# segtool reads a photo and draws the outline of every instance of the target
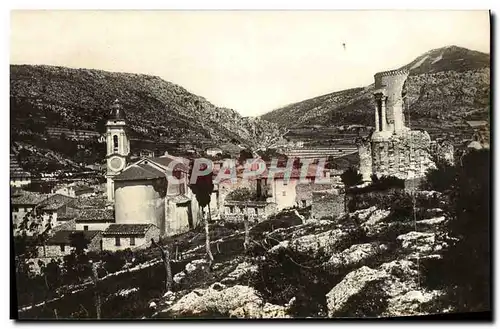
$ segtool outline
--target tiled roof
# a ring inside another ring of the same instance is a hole
[[[105,209],[80,209],[75,217],[76,222],[114,222],[114,215],[113,210]]]
[[[152,224],[111,224],[103,233],[104,236],[127,235],[142,235],[146,233],[150,228],[155,226]]]
[[[241,206],[260,207],[264,207],[270,203],[266,201],[241,201],[229,200],[225,200],[224,205],[227,206]]]
[[[113,178],[114,181],[119,181],[140,180],[148,180],[166,177],[164,172],[160,171],[153,167],[146,164],[134,164],[128,168],[118,175]]]
[[[312,178],[316,177],[317,173],[317,166],[312,164],[308,166],[307,171],[305,177],[308,178]],[[293,168],[291,171],[289,178],[294,179],[299,179],[301,176],[302,172],[302,168]],[[285,175],[285,171],[277,172],[275,171],[273,175],[273,179],[284,179]],[[268,178],[269,176],[269,171],[266,167],[266,169],[260,176],[260,178]],[[321,173],[325,174],[323,173],[329,170],[326,169]],[[284,168],[276,168],[279,169],[286,169]]]
[[[189,165],[188,160],[182,158],[166,155],[166,156],[150,158],[149,160],[162,166],[166,168],[175,160],[176,160],[180,163],[175,164],[174,170],[180,170],[184,172],[188,172],[189,170]]]
[[[82,234],[89,242],[101,232],[99,231],[89,231],[91,230],[85,231],[63,230],[61,231],[57,231],[53,236],[48,239],[46,244],[49,245],[70,244],[71,240],[72,235]]]
[[[75,198],[74,198],[60,194],[56,194],[43,201],[39,204],[40,209],[47,210],[56,210],[65,205],[75,200]]]
[[[74,187],[74,191],[76,192],[85,191],[92,191],[93,193],[94,189],[92,187],[85,185],[78,185]]]
[[[103,209],[105,208],[107,204],[107,200],[105,198],[101,197],[90,197],[86,198],[78,198],[73,201],[72,206],[79,209],[83,209],[96,208]]]
[[[52,195],[46,194],[42,194],[33,192],[23,191],[21,193],[17,194],[11,195],[11,204],[14,205],[36,205],[51,196]]]
[[[73,207],[67,207],[65,213],[63,214],[58,215],[57,220],[60,221],[70,220],[76,218],[80,211],[81,210]]]
[[[467,124],[472,127],[479,127],[488,125],[488,122],[486,121],[467,121]]]

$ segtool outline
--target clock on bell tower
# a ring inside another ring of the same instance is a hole
[[[106,154],[107,164],[107,171],[106,175],[107,181],[107,195],[108,201],[114,201],[114,184],[113,177],[119,174],[126,166],[126,161],[130,151],[130,143],[126,133],[126,119],[125,112],[122,106],[117,99],[111,106],[106,126],[106,140],[107,150]]]

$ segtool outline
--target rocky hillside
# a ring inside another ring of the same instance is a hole
[[[133,137],[157,141],[161,140],[166,141],[176,140],[192,142],[196,144],[200,142],[231,142],[253,147],[272,142],[280,134],[275,125],[260,119],[241,117],[235,110],[215,106],[202,97],[192,94],[182,87],[155,76],[125,73],[115,73],[97,70],[81,69],[71,69],[62,67],[19,65],[10,65],[11,131],[14,140],[25,141],[28,136],[44,137],[46,133],[44,126],[55,126],[104,132],[104,122],[111,103],[116,99],[120,100],[127,113]]]
[[[454,46],[432,50],[418,57],[410,63],[404,66],[410,70],[410,75],[407,81],[409,101],[406,105],[409,109],[405,114],[413,126],[437,126],[462,122],[463,119],[472,120],[489,120],[490,108],[490,55]],[[372,125],[374,104],[372,98],[373,84],[362,88],[356,88],[335,92],[286,106],[263,115],[262,118],[288,128],[315,125],[330,126],[334,125],[357,124]],[[366,74],[375,74],[376,72],[366,72]]]

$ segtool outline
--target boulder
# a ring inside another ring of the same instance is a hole
[[[366,221],[369,217],[377,208],[376,206],[373,206],[368,208],[357,210],[350,214],[350,217],[357,220],[358,223],[362,223]]]
[[[443,243],[438,243],[436,237],[435,233],[411,231],[411,232],[398,236],[396,240],[401,243],[401,247],[406,250],[411,252],[409,258],[422,256],[422,254],[427,255],[440,250],[447,244]]]
[[[368,230],[375,225],[380,222],[387,218],[391,211],[387,210],[376,209],[376,210],[372,212],[369,216],[367,220],[362,223],[361,226],[364,230]]]
[[[360,293],[370,284],[374,284],[391,277],[384,271],[372,269],[364,265],[363,267],[351,272],[345,276],[343,280],[339,283],[326,295],[328,312],[328,316],[331,317],[344,308],[347,304],[350,298]]]
[[[382,264],[379,269],[384,271],[392,276],[404,281],[408,282],[414,280],[418,277],[419,273],[417,264],[411,261],[407,260],[395,260],[390,262]]]
[[[389,299],[387,308],[384,314],[388,316],[408,316],[412,315],[425,314],[426,312],[421,308],[422,304],[428,303],[436,298],[442,294],[441,291],[412,290],[402,294]]]
[[[251,273],[255,273],[258,269],[258,266],[247,262],[243,262],[243,263],[238,264],[236,268],[230,273],[220,282],[225,283],[232,283],[237,281],[246,275]]]
[[[445,221],[445,217],[443,216],[439,216],[441,217],[438,217],[427,219],[416,221],[416,223],[420,225],[433,226],[441,223]]]
[[[197,289],[186,295],[179,300],[166,311],[175,315],[201,315],[209,313],[215,313],[225,316],[229,316],[241,318],[258,318],[267,317],[286,316],[286,308],[277,305],[265,304],[257,293],[252,287],[237,285],[227,288],[222,283],[216,283],[207,289]]]
[[[186,273],[183,271],[176,273],[173,278],[173,281],[178,284],[181,283],[186,276]]]
[[[387,245],[376,243],[366,243],[364,244],[360,244],[352,245],[350,248],[346,249],[339,253],[333,255],[328,261],[326,265],[338,268],[339,267],[344,267],[355,266],[372,257],[388,249]]]
[[[345,239],[349,237],[349,231],[341,229],[335,229],[317,234],[313,234],[304,236],[291,241],[290,240],[289,247],[299,252],[309,253],[313,256],[320,250],[321,250],[327,253],[332,253],[336,251],[338,247]]]
[[[244,318],[291,318],[287,313],[286,307],[281,306],[268,303],[265,303],[264,306],[258,305],[259,304],[250,303],[236,309],[230,312],[229,317]]]
[[[208,262],[204,259],[196,259],[185,265],[185,272],[188,274],[194,271],[198,268],[203,268],[206,266],[208,266]]]

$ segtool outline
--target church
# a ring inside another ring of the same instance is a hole
[[[106,126],[107,164],[106,181],[108,202],[114,206],[115,224],[152,224],[159,228],[161,236],[169,236],[185,232],[197,226],[201,217],[199,207],[195,197],[188,186],[189,174],[189,164],[185,159],[179,158],[166,154],[160,157],[144,157],[134,163],[128,164],[130,150],[130,141],[127,135],[127,125],[125,112],[123,106],[116,100],[111,107]],[[172,175],[176,178],[175,182],[167,178]]]

